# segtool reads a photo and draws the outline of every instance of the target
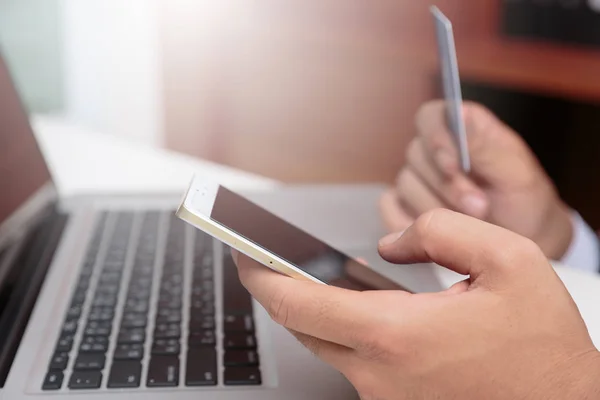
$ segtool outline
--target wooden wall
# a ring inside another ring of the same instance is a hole
[[[403,161],[404,149],[413,134],[413,115],[421,103],[436,96],[438,69],[432,25],[428,10],[429,3],[415,0],[261,0],[231,0],[209,1],[173,0],[164,5],[162,26],[167,144],[170,148],[287,181],[302,182],[391,181]],[[454,21],[462,78],[499,83],[523,89],[574,97],[600,98],[600,80],[595,84],[589,81],[600,69],[600,57],[594,52],[541,44],[521,43],[502,38],[498,33],[500,0],[440,0],[435,3]]]

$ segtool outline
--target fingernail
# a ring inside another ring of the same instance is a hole
[[[382,246],[386,246],[391,244],[397,241],[404,234],[404,230],[399,232],[393,233],[388,235],[384,237],[379,241],[379,245]]]
[[[454,170],[457,164],[457,162],[453,156],[445,150],[439,150],[435,155],[435,160],[438,167],[444,171],[449,172]]]
[[[232,258],[235,264],[237,265],[237,264],[239,253],[238,251],[232,248],[231,251]]]
[[[461,199],[461,202],[463,210],[462,211],[473,216],[480,216],[485,213],[488,205],[487,200],[483,196],[474,194],[470,194],[465,196]]]

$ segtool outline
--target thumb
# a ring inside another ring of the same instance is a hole
[[[527,270],[519,267],[526,263],[532,263],[532,260],[544,259],[543,255],[533,242],[507,230],[467,216],[447,210],[434,210],[423,215],[401,235],[389,236],[382,239],[379,245],[379,254],[387,261],[400,264],[412,263],[433,262],[448,268],[462,275],[470,275],[470,283],[484,286],[489,288],[503,285],[517,271]]]

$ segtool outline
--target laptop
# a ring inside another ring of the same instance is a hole
[[[65,199],[59,197],[4,62],[0,56],[0,399],[20,400],[25,399],[174,399],[346,399],[357,398],[355,391],[342,375],[318,360],[306,350],[284,329],[276,325],[240,284],[228,250],[220,243],[175,218],[173,213],[182,193],[171,196],[144,195],[116,196],[111,195]]]

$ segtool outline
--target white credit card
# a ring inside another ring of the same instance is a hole
[[[442,74],[443,88],[446,105],[447,123],[459,153],[460,163],[464,172],[469,173],[471,165],[469,154],[465,124],[462,112],[462,97],[458,65],[452,25],[449,19],[436,7],[432,5],[431,10],[435,24],[437,42]]]

